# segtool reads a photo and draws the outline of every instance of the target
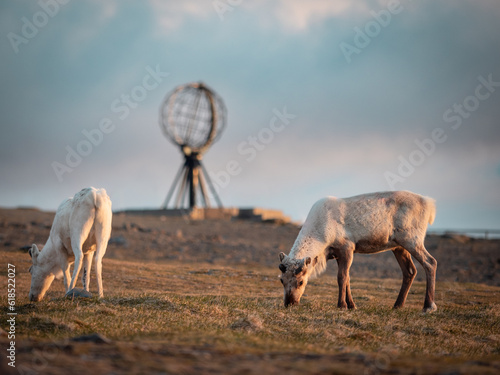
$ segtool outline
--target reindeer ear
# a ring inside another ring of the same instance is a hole
[[[284,261],[283,260],[286,256],[286,254],[282,252],[279,254],[280,262]]]
[[[32,244],[32,246],[29,250],[29,253],[34,262],[39,254],[39,250],[36,244]]]

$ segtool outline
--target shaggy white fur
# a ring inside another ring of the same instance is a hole
[[[30,250],[33,266],[29,269],[32,276],[29,298],[33,301],[41,300],[55,278],[64,277],[64,284],[67,292],[74,288],[83,263],[83,275],[82,279],[85,290],[89,291],[90,270],[93,254],[96,253],[95,263],[99,297],[103,297],[102,276],[102,259],[105,253],[110,235],[112,218],[111,201],[105,190],[91,187],[82,190],[62,203],[57,210],[49,237],[42,251],[34,244]],[[70,266],[73,260],[75,264],[72,277],[70,279]]]
[[[288,256],[290,259],[317,258],[317,262],[310,277],[316,277],[325,271],[327,259],[330,253],[330,248],[349,241],[357,245],[355,252],[364,253],[374,253],[392,249],[398,245],[394,241],[396,232],[406,232],[405,238],[412,238],[423,241],[426,232],[427,224],[432,224],[435,217],[435,202],[432,198],[426,197],[407,191],[397,191],[395,192],[382,192],[360,195],[348,198],[327,197],[318,201],[313,205],[299,234]]]

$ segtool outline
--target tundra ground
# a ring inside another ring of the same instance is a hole
[[[474,373],[495,374],[500,371],[500,289],[498,282],[499,241],[440,238],[429,238],[428,248],[438,261],[438,279],[436,291],[437,313],[422,315],[425,283],[419,280],[413,284],[405,308],[396,311],[391,309],[399,290],[401,279],[396,260],[390,253],[355,258],[351,279],[353,296],[358,308],[355,312],[336,309],[337,288],[335,263],[329,264],[327,272],[319,278],[310,282],[300,305],[285,309],[283,305],[277,254],[290,248],[298,231],[296,227],[262,223],[211,221],[190,222],[179,219],[115,215],[111,244],[103,261],[104,299],[65,300],[62,281],[55,281],[44,301],[34,304],[28,302],[30,257],[20,247],[35,242],[41,244],[47,239],[53,214],[29,210],[0,210],[1,294],[2,317],[0,327],[7,332],[7,263],[16,265],[16,368],[7,367],[6,350],[10,342],[4,333],[0,338],[3,353],[0,362],[0,373],[44,374],[91,373],[95,374],[230,373],[291,373],[390,374]],[[92,272],[91,291],[96,293],[95,276]],[[84,337],[96,333],[103,337]]]

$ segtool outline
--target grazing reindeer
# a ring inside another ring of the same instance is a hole
[[[90,187],[82,190],[62,203],[57,210],[49,237],[41,252],[34,243],[29,251],[32,261],[30,272],[32,276],[29,297],[31,301],[41,301],[54,279],[63,276],[66,293],[70,292],[74,287],[83,263],[83,272],[82,281],[85,290],[89,292],[91,262],[95,251],[96,255],[95,262],[99,298],[103,298],[102,273],[102,259],[106,250],[111,231],[112,212],[110,199],[104,189],[97,189]],[[70,263],[75,263],[72,277],[70,279]]]
[[[356,309],[351,295],[349,271],[353,260],[353,253],[369,254],[392,250],[401,268],[403,275],[403,282],[394,308],[399,308],[403,306],[417,271],[412,261],[411,255],[423,266],[426,274],[427,285],[423,312],[431,312],[437,309],[434,299],[437,262],[427,251],[424,246],[427,224],[432,224],[435,217],[435,200],[406,191],[397,191],[367,194],[343,199],[332,197],[323,198],[314,204],[288,256],[280,252],[281,281],[284,287],[284,306],[298,304],[310,277],[320,275],[325,269],[327,259],[336,259],[338,264],[339,308]]]

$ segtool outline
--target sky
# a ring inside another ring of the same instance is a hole
[[[437,199],[436,229],[500,229],[500,3],[496,0],[391,1],[363,0],[223,0],[217,1],[41,0],[0,2],[0,126],[0,207],[32,206],[54,211],[60,202],[86,186],[105,187],[116,209],[160,207],[183,159],[179,150],[163,136],[159,124],[160,107],[167,93],[183,83],[203,81],[219,94],[228,109],[227,128],[202,159],[226,207],[261,207],[277,209],[302,222],[314,202],[325,196],[345,197],[374,191],[409,190]]]

